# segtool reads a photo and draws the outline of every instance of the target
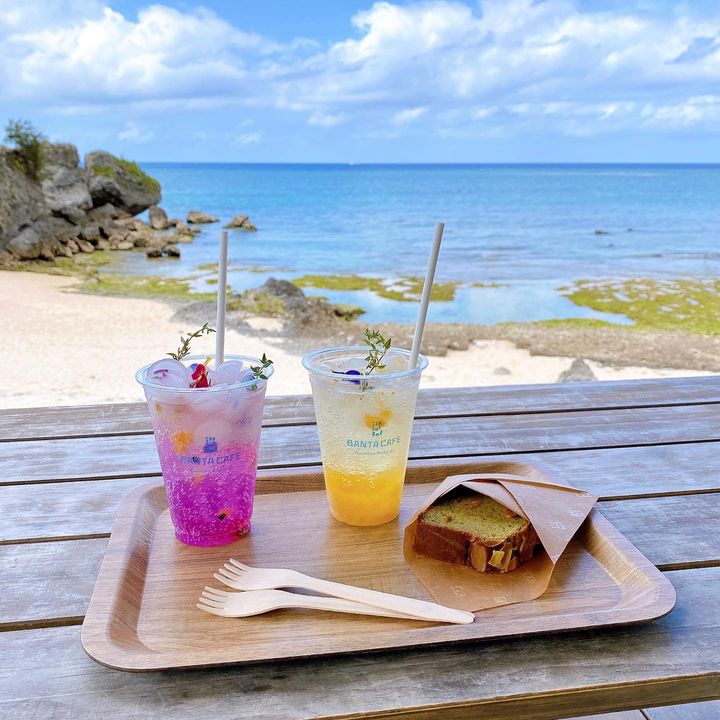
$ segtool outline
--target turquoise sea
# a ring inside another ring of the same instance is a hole
[[[189,209],[202,210],[226,222],[236,213],[248,214],[259,232],[231,232],[230,283],[235,291],[258,286],[270,275],[291,278],[306,274],[356,274],[388,278],[423,275],[436,220],[444,220],[446,227],[437,278],[462,282],[454,301],[432,303],[431,321],[487,323],[569,317],[602,317],[624,323],[622,316],[608,316],[575,306],[557,291],[577,278],[720,276],[720,165],[322,165],[141,163],[144,169],[163,184],[162,206],[170,216],[184,217]],[[216,260],[220,223],[206,226],[192,244],[181,246],[182,260],[148,260],[141,253],[118,253],[118,272],[197,277],[194,284],[202,289],[208,276],[195,268]],[[412,322],[416,310],[413,304],[384,299],[368,291],[348,292],[312,290],[333,300],[364,306],[366,321],[391,320]],[[472,287],[477,283],[494,283],[496,287]]]

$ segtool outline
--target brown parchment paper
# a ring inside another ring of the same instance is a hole
[[[541,464],[525,462],[489,462],[478,464],[478,473],[450,476],[441,483],[418,510],[405,530],[403,549],[405,558],[410,567],[437,602],[452,607],[473,612],[488,608],[531,600],[543,594],[547,588],[556,563],[575,533],[589,513],[597,499],[594,495],[570,486]],[[530,521],[542,542],[543,551],[508,574],[490,574],[477,572],[467,567],[447,563],[419,555],[413,550],[416,522],[419,514],[438,499],[460,485],[491,497]]]

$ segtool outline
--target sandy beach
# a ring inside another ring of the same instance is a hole
[[[5,337],[0,354],[4,376],[4,391],[0,397],[0,408],[141,401],[143,392],[134,379],[135,370],[177,348],[179,335],[196,328],[175,317],[176,306],[160,300],[97,296],[78,293],[76,278],[21,272],[0,272],[0,299]],[[448,351],[444,357],[430,357],[430,367],[423,377],[422,388],[537,383],[554,383],[575,358],[555,355],[535,355],[505,339],[481,339],[473,341],[466,351]],[[304,351],[318,344],[317,340],[305,348],[269,331],[278,330],[279,320],[259,319],[249,322],[256,330],[251,333],[229,330],[225,351],[255,355],[265,352],[275,361],[276,372],[268,388],[269,395],[309,393],[309,381],[299,361]],[[600,381],[657,377],[675,377],[708,374],[702,370],[651,368],[634,365],[617,365],[587,360],[587,364]],[[195,353],[212,352],[213,340],[204,339],[192,346]]]

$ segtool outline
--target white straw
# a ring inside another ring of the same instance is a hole
[[[436,226],[432,249],[424,282],[419,311],[414,334],[410,358],[408,365],[408,369],[412,370],[416,367],[422,339],[437,263],[444,229],[444,223],[438,222]]]
[[[228,254],[228,232],[224,230],[221,234],[218,268],[217,310],[216,331],[215,369],[224,361],[225,331],[226,307],[227,270]]]

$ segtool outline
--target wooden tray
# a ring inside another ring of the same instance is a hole
[[[190,547],[175,540],[162,485],[143,485],[127,495],[115,524],[82,629],[82,644],[89,655],[101,664],[121,670],[140,671],[197,667],[389,649],[644,622],[666,615],[675,605],[675,592],[670,582],[598,512],[594,510],[560,560],[546,594],[534,601],[482,611],[472,625],[447,625],[302,610],[283,610],[247,619],[217,618],[194,607],[204,585],[222,586],[212,575],[230,556],[256,566],[293,568],[314,576],[429,600],[429,596],[402,558],[402,529],[435,485],[407,485],[399,520],[373,528],[353,528],[330,518],[324,492],[279,493],[257,496],[252,533],[234,544],[215,548]]]

